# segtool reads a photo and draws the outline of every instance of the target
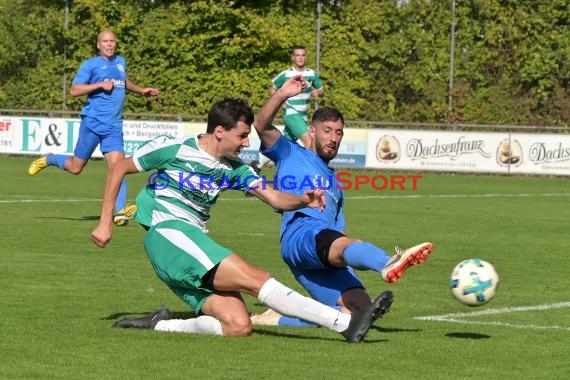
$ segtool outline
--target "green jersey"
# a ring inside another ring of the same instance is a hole
[[[307,82],[307,86],[303,89],[301,93],[288,99],[285,104],[285,115],[301,114],[306,121],[312,89],[321,90],[323,86],[316,71],[306,67],[302,73],[298,71],[293,67],[283,71],[275,77],[272,81],[273,88],[278,89],[290,78],[295,76],[302,75],[303,79]]]
[[[137,207],[136,220],[143,225],[151,227],[162,221],[171,220],[181,220],[186,221],[206,231],[206,223],[210,216],[210,209],[224,190],[230,189],[246,191],[255,185],[260,179],[252,168],[239,160],[234,160],[213,157],[199,147],[197,138],[174,138],[166,136],[158,136],[135,151],[132,157],[135,165],[140,172],[152,170],[157,170],[149,176],[148,183],[137,196]]]

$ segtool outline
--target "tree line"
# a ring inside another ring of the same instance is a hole
[[[129,95],[125,112],[164,114],[204,115],[214,101],[226,96],[245,97],[256,111],[267,97],[272,77],[290,65],[290,48],[300,43],[308,48],[309,66],[319,71],[327,93],[317,104],[338,107],[349,120],[414,122],[568,126],[570,118],[570,34],[569,30],[570,0],[354,0],[350,1],[318,0],[123,0],[0,0],[0,109],[79,110],[85,100],[64,94],[81,62],[97,53],[95,45],[98,32],[104,28],[112,29],[117,37],[119,53],[127,59],[129,78],[136,83],[159,88],[162,94],[154,101]]]

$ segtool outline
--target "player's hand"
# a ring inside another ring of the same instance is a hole
[[[96,245],[101,248],[104,248],[109,241],[110,241],[112,236],[111,229],[110,227],[106,226],[100,224],[92,233],[91,235],[91,239],[95,245]]]
[[[326,206],[326,198],[325,193],[323,189],[316,189],[314,190],[309,190],[305,191],[304,195],[304,199],[307,203],[307,207],[315,208],[319,208],[319,211],[323,212]]]
[[[282,91],[283,95],[289,98],[293,96],[298,95],[307,85],[307,83],[300,74],[296,76],[289,79],[284,83],[280,89]]]
[[[148,88],[143,88],[141,92],[141,95],[146,96],[144,97],[158,96],[159,92],[159,90],[154,88],[150,88],[146,87]]]
[[[112,80],[108,79],[102,82],[101,83],[101,89],[102,89],[107,92],[110,92],[114,87],[114,83]]]

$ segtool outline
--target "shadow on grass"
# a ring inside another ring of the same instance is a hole
[[[298,339],[320,341],[346,341],[339,333],[337,338],[320,337],[280,332],[273,330],[267,330],[262,327],[264,326],[254,326],[253,333],[255,335],[260,335],[264,336],[285,338],[294,339]],[[359,344],[384,343],[390,341],[386,339],[375,339],[373,340],[367,337]],[[309,330],[314,328],[308,327],[298,328],[301,332]],[[272,326],[272,328],[280,328],[277,326]]]
[[[419,329],[415,329],[395,328],[389,328],[377,326],[373,325],[370,329],[372,330],[376,330],[383,333],[391,333],[410,332],[420,332],[424,330]]]
[[[136,311],[132,312],[128,311],[115,313],[109,315],[105,317],[101,317],[100,320],[116,320],[121,319],[124,317],[139,317],[144,316],[151,313],[157,309],[147,311]],[[186,312],[174,312],[174,316],[173,319],[186,319],[195,318],[198,316],[194,313],[190,311]]]
[[[339,334],[338,338],[331,338],[310,336],[299,334],[295,334],[276,331],[272,329],[279,328],[278,326],[271,326],[271,330],[264,328],[266,326],[253,326],[253,334],[256,335],[268,336],[295,339],[305,339],[324,341],[331,341],[344,340],[344,338]],[[153,309],[148,311],[129,311],[114,313],[104,317],[101,317],[100,320],[117,321],[125,317],[137,317],[147,315],[154,311]],[[398,332],[421,331],[414,329],[406,329],[384,328],[376,326],[372,326],[369,330],[375,330],[383,333],[394,332]],[[198,317],[195,313],[190,311],[191,312],[174,312],[174,319],[185,319],[194,318]],[[390,341],[387,339],[371,339],[367,336],[362,343],[384,343]],[[306,327],[302,328],[297,328],[300,332],[320,327]]]
[[[478,340],[483,339],[489,339],[491,336],[485,334],[473,333],[454,332],[452,333],[448,333],[444,335],[451,338],[466,339],[474,339]]]
[[[62,220],[81,221],[96,221],[100,219],[99,215],[95,216],[84,216],[75,218],[67,217],[37,217],[35,218],[42,219],[53,219]]]

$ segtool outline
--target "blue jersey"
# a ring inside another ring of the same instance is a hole
[[[95,91],[89,94],[86,102],[81,112],[81,115],[95,119],[104,124],[110,125],[114,127],[122,128],[123,109],[125,100],[126,88],[126,64],[125,59],[121,56],[116,55],[111,59],[107,59],[101,56],[97,56],[84,61],[80,67],[72,83],[75,84],[91,84],[107,80],[112,80],[114,84],[113,89],[109,92],[101,90]]]
[[[300,195],[310,189],[324,189],[327,200],[326,209],[322,212],[314,208],[307,208],[282,213],[281,237],[286,229],[300,219],[299,217],[305,215],[318,220],[328,228],[340,231],[345,230],[344,205],[344,192],[337,180],[335,170],[327,165],[315,152],[306,149],[282,136],[270,148],[260,147],[261,152],[277,164],[277,173],[273,186],[279,190]]]

